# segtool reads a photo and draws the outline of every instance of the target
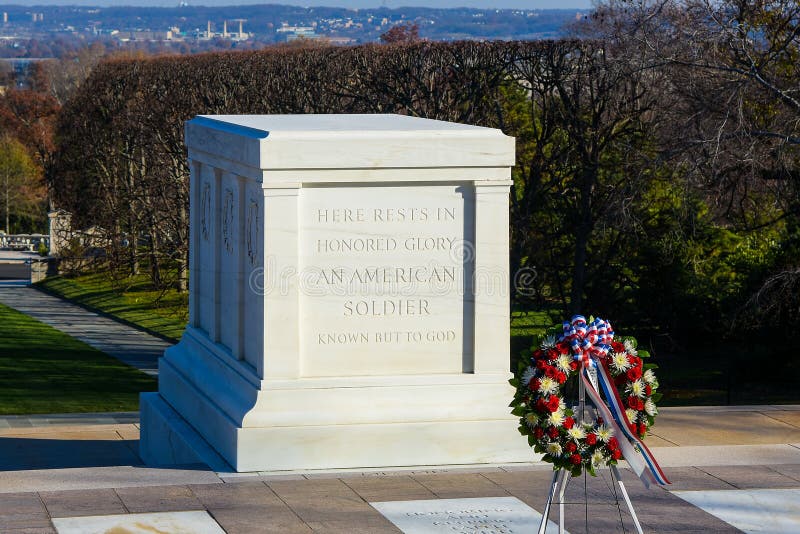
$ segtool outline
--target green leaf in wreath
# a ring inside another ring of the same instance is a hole
[[[519,417],[523,417],[525,413],[525,407],[523,406],[519,405],[514,407],[511,413],[516,416]]]
[[[656,392],[651,395],[651,400],[655,403],[657,404],[662,398],[663,396],[663,394],[659,393]]]

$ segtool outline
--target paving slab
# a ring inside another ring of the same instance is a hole
[[[235,532],[308,532],[312,529],[307,525],[263,482],[243,481],[238,483],[207,485],[193,485],[189,487],[194,495],[217,521],[229,534]]]
[[[712,466],[708,467],[702,467],[701,470],[729,484],[736,489],[759,489],[790,488],[797,485],[797,481],[790,477],[766,466],[740,466],[736,467],[728,466]]]
[[[652,430],[652,434],[680,446],[744,445],[792,443],[800,441],[800,427],[777,419],[776,415],[781,418],[792,413],[785,411],[770,411],[768,416],[760,407],[750,407],[749,410],[726,411],[717,409],[674,410],[662,409]]]
[[[767,415],[772,418],[795,427],[800,428],[800,410],[781,410],[783,411],[763,412]]]
[[[95,467],[5,471],[0,471],[0,494],[34,491],[117,488],[214,483],[222,481],[217,475],[203,467],[192,468],[152,468],[121,465],[110,467]]]
[[[671,483],[669,487],[670,490],[715,490],[736,489],[736,487],[726,480],[716,477],[709,473],[709,467],[672,467],[667,470],[667,475]],[[766,469],[762,465],[759,469]]]
[[[45,506],[50,517],[70,517],[117,514],[129,512],[113,489],[93,489],[91,490],[76,490],[55,492],[51,491],[38,492],[40,497]]]
[[[160,512],[194,510],[201,510],[205,508],[189,487],[181,485],[173,486],[139,487],[117,488],[116,493],[128,511],[133,512]]]
[[[346,520],[356,524],[373,521],[384,522],[378,519],[379,514],[373,509],[355,492],[342,481],[335,479],[318,480],[270,482],[269,486],[282,501],[288,505],[297,516],[307,524]]]
[[[50,425],[38,426],[28,426],[8,427],[0,429],[0,436],[5,437],[35,437],[39,436],[57,439],[62,436],[81,434],[89,435],[94,433],[97,435],[105,434],[111,440],[119,440],[119,436],[116,438],[109,437],[114,433],[118,434],[124,430],[139,430],[135,425],[107,424],[71,424],[73,425],[57,426]]]
[[[40,497],[37,493],[13,493],[4,495],[0,499],[0,532],[12,532],[19,529],[33,530],[38,529],[47,529],[51,526],[48,514]]]
[[[189,485],[188,487],[194,496],[207,508],[222,509],[233,509],[245,506],[286,506],[264,482],[242,482],[234,484],[221,483],[212,485]]]
[[[796,481],[800,482],[800,465],[796,464],[789,464],[787,465],[773,465],[769,468],[781,474],[789,477]]]
[[[746,490],[711,491],[688,491],[676,492],[676,495],[746,533],[794,534],[800,531],[800,489],[751,489]]]
[[[800,464],[800,449],[788,444],[771,445],[689,446],[655,448],[650,450],[663,468],[675,467],[698,466],[749,465]]]
[[[91,426],[124,425],[137,425],[139,421],[139,412],[106,412],[102,413],[77,413],[55,414],[10,415],[0,416],[0,429],[11,428],[29,428],[71,426],[79,426],[83,428]]]
[[[110,515],[88,517],[53,519],[58,534],[120,534],[159,533],[182,534],[226,534],[206,511],[190,511],[174,513],[153,513]]]
[[[396,501],[409,500],[419,500],[436,498],[435,494],[421,483],[410,476],[395,476],[382,478],[376,477],[347,478],[342,480],[364,500],[370,502],[376,502],[390,500]]]
[[[262,533],[267,534],[271,533],[290,534],[305,534],[312,532],[312,528],[290,511],[278,512],[275,509],[261,506],[244,506],[236,509],[209,509],[209,512],[225,531],[229,534],[255,534]]]
[[[510,495],[507,491],[488,478],[482,473],[471,473],[451,474],[442,474],[415,475],[413,478],[432,492],[439,498],[452,499],[475,497],[504,497]]]
[[[111,319],[29,286],[5,286],[0,286],[0,302],[68,334],[109,355],[148,374],[156,376],[158,372],[158,359],[172,343]]]

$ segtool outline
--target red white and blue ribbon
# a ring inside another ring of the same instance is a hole
[[[616,434],[625,438],[619,440],[621,453],[631,468],[648,488],[651,483],[662,485],[670,484],[651,452],[637,436],[630,429],[631,425],[616,386],[599,360],[607,356],[611,349],[614,333],[610,323],[601,319],[595,319],[588,325],[584,316],[576,315],[571,321],[563,323],[563,334],[558,341],[568,343],[573,353],[573,357],[580,365],[579,374],[587,393],[601,416],[614,430]],[[590,367],[596,367],[598,382],[605,396],[605,402],[589,378]]]

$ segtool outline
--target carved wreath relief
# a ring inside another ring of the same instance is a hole
[[[200,226],[201,228],[201,233],[203,240],[208,241],[210,232],[211,220],[211,196],[210,185],[208,182],[204,182],[202,189],[200,206],[201,216]]]
[[[257,201],[251,198],[249,204],[247,214],[247,225],[246,244],[248,257],[252,266],[256,266],[258,259],[259,225],[259,206]]]
[[[235,227],[234,215],[235,209],[235,204],[233,191],[229,188],[226,188],[224,196],[222,223],[222,229],[223,243],[225,250],[229,253],[233,253],[234,249],[235,233],[234,231]]]

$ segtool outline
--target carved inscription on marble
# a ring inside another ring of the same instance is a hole
[[[259,240],[259,202],[251,198],[248,205],[246,223],[246,243],[248,258],[251,266],[255,266],[258,262]]]
[[[201,216],[200,225],[201,234],[204,241],[208,241],[209,239],[211,224],[211,188],[209,182],[204,182],[202,186],[200,205]]]
[[[432,372],[460,370],[463,346],[465,255],[471,244],[465,240],[465,210],[470,207],[462,192],[454,186],[426,187],[423,195],[414,187],[393,187],[366,187],[349,191],[332,188],[309,189],[303,201],[301,251],[301,293],[306,304],[303,325],[304,347],[315,356],[346,366],[361,352],[372,355],[377,350],[398,359],[406,352],[413,350]]]
[[[235,240],[235,229],[236,225],[235,220],[235,213],[236,209],[233,191],[229,188],[226,188],[224,194],[222,221],[222,226],[223,246],[228,253],[233,253]]]
[[[512,497],[452,499],[371,503],[374,507],[404,532],[409,534],[436,532],[495,534],[515,534],[535,531],[541,518],[540,514],[517,499]],[[555,526],[550,522],[547,527]]]

